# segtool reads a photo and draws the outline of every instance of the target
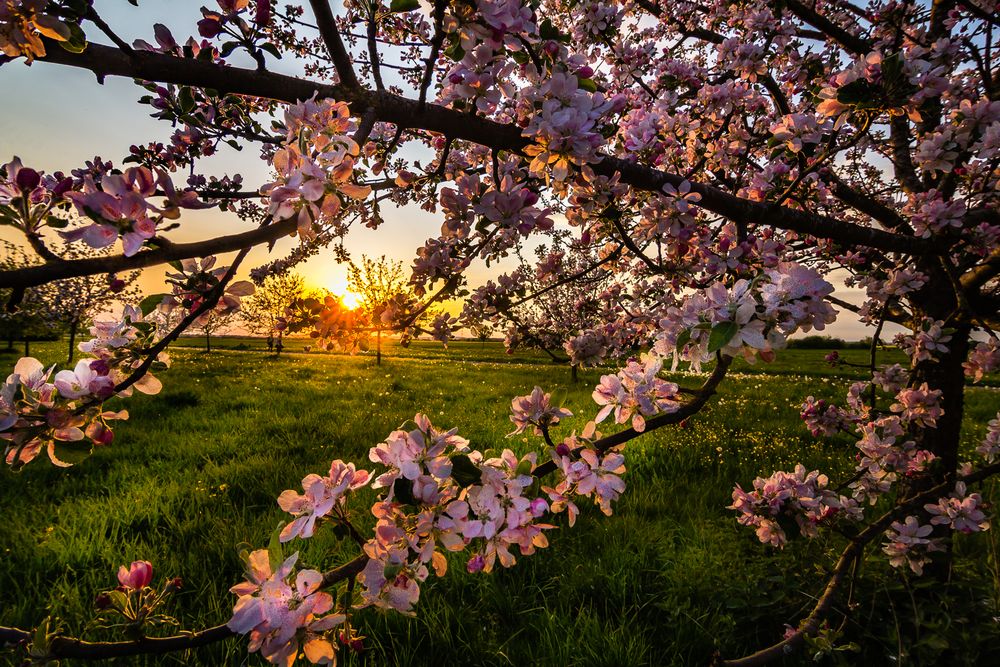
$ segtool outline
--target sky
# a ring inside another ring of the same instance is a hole
[[[108,77],[102,86],[89,71],[35,61],[29,68],[22,60],[0,66],[0,90],[4,91],[0,114],[0,163],[18,155],[25,165],[50,172],[60,170],[67,172],[98,155],[119,165],[131,146],[169,138],[172,127],[149,117],[149,107],[135,103],[145,91],[126,78]],[[410,266],[416,249],[440,230],[441,218],[412,205],[395,209],[383,205],[385,223],[377,230],[353,228],[344,243],[352,257],[385,255]],[[196,32],[196,22],[202,17],[198,8],[212,0],[143,0],[137,8],[122,0],[95,0],[95,8],[126,42],[140,37],[152,42],[152,25],[158,22],[167,25],[179,42]],[[200,164],[205,174],[243,174],[245,186],[255,188],[269,181],[269,167],[258,156],[255,147],[246,147],[241,153],[224,145],[218,154]],[[179,228],[167,234],[171,240],[185,242],[248,230],[248,226],[235,216],[214,209],[206,211],[184,211]],[[321,252],[296,268],[310,286],[342,293],[346,290],[346,265],[336,263],[331,252]],[[255,248],[244,263],[245,270],[284,256],[298,240],[285,237],[270,251],[264,247]],[[844,312],[825,333],[853,340],[870,334],[850,313]],[[164,291],[162,266],[144,270],[140,282],[146,294]],[[471,285],[476,286],[513,265],[473,266],[468,273]],[[299,74],[295,61],[269,61],[270,69],[289,74]],[[847,290],[840,281],[836,295],[856,303],[862,299],[859,290]],[[91,26],[87,26],[95,42],[108,41]],[[0,231],[0,238],[19,240],[9,229]],[[183,184],[183,175],[175,175],[175,181]]]

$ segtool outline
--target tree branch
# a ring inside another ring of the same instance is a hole
[[[345,46],[340,35],[328,1],[324,0],[310,0],[310,4],[316,17],[318,29],[330,55],[342,85],[351,89],[362,89],[354,71],[350,55]]]
[[[54,261],[41,265],[12,270],[0,271],[0,288],[24,288],[62,279],[94,274],[111,273],[161,264],[171,261],[235,251],[264,243],[272,242],[293,232],[296,228],[296,220],[293,218],[238,234],[189,243],[170,243],[159,248],[145,250],[129,257],[118,255],[113,256]]]

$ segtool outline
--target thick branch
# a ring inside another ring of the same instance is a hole
[[[310,4],[316,17],[318,29],[330,55],[342,85],[352,89],[360,89],[361,86],[354,71],[350,55],[346,49],[338,30],[328,0],[310,0]]]
[[[416,128],[502,150],[521,153],[528,142],[514,124],[506,125],[437,105],[425,104],[390,93],[353,90],[343,86],[332,86],[267,72],[259,72],[145,52],[130,61],[116,49],[91,43],[82,54],[73,54],[58,48],[51,49],[45,60],[92,70],[100,75],[115,75],[214,88],[218,90],[291,102],[306,99],[317,93],[322,97],[332,97],[375,109],[378,119],[402,127]],[[691,189],[701,195],[700,205],[717,214],[736,221],[761,224],[849,244],[857,244],[887,251],[920,254],[931,251],[932,245],[927,241],[854,224],[777,205],[743,199],[711,185],[692,182]],[[592,167],[597,174],[610,176],[619,171],[622,181],[640,190],[660,193],[666,184],[677,186],[685,179],[680,175],[664,172],[622,159],[606,157]]]
[[[0,271],[0,288],[24,288],[62,279],[95,274],[112,273],[151,266],[177,260],[211,255],[243,249],[252,246],[274,241],[293,232],[297,226],[294,218],[246,232],[192,243],[169,244],[155,249],[145,250],[129,257],[123,255],[54,261],[42,265],[4,271]]]

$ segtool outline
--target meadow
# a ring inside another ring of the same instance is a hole
[[[117,428],[115,441],[79,466],[62,471],[39,459],[16,475],[4,469],[0,495],[4,516],[0,538],[0,625],[33,627],[48,614],[58,618],[68,633],[110,639],[108,632],[86,628],[96,593],[114,587],[117,566],[140,558],[153,562],[155,580],[181,575],[185,585],[169,609],[187,630],[226,622],[235,598],[227,589],[242,579],[241,548],[262,548],[284,515],[274,499],[309,472],[326,473],[331,459],[342,458],[372,469],[367,450],[418,412],[426,412],[437,426],[455,427],[480,450],[529,452],[543,447],[536,437],[510,437],[509,400],[540,385],[577,415],[565,428],[580,428],[597,410],[590,396],[601,370],[585,370],[574,384],[567,370],[534,353],[505,354],[497,343],[416,344],[405,350],[390,346],[380,367],[370,355],[302,354],[293,341],[279,359],[251,348],[260,341],[219,339],[212,354],[197,351],[198,339],[181,340],[160,395],[128,399],[129,420]],[[414,618],[363,610],[356,623],[367,636],[364,654],[341,653],[341,665],[706,665],[716,652],[731,658],[773,643],[812,606],[841,537],[794,541],[782,553],[766,548],[727,511],[732,488],[800,461],[837,479],[849,476],[855,455],[851,439],[816,440],[800,423],[798,409],[806,395],[839,400],[859,368],[829,368],[818,350],[790,350],[769,366],[737,366],[714,400],[685,426],[650,432],[626,448],[627,489],[610,519],[588,506],[572,529],[562,519],[549,535],[550,547],[490,575],[470,575],[456,556],[446,578],[427,580]],[[848,620],[832,617],[847,649],[822,659],[857,664],[983,664],[1000,643],[1000,541],[993,532],[956,540],[957,559],[948,590],[930,590],[919,580],[899,576],[879,558],[868,559],[855,584],[856,607]],[[246,639],[234,639],[189,653],[133,659],[126,664],[259,665],[265,661],[246,653]],[[994,386],[969,390],[964,448],[970,452],[1000,407],[1000,393]],[[301,544],[300,563],[323,570],[356,556],[356,548],[322,532]],[[353,515],[363,531],[370,528],[372,491],[356,497]],[[56,362],[64,349],[55,343],[32,345],[36,357]],[[950,601],[917,607],[914,596],[939,596]],[[850,362],[867,363],[865,351],[841,351]],[[787,659],[786,664],[813,664],[811,653]],[[677,374],[676,382],[696,388],[699,378]],[[983,491],[996,502],[1000,486],[993,480]],[[7,367],[17,356],[0,357]]]

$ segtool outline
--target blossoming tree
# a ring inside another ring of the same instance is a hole
[[[624,486],[628,442],[645,432],[679,423],[707,404],[735,356],[765,363],[780,355],[790,334],[824,328],[843,310],[854,311],[880,341],[885,323],[901,324],[908,364],[870,368],[870,378],[852,385],[842,406],[809,399],[801,411],[815,435],[849,434],[856,442],[857,472],[842,484],[800,466],[734,489],[732,509],[762,542],[776,547],[835,528],[844,542],[811,611],[769,648],[721,664],[760,665],[803,646],[834,608],[858,562],[882,551],[892,565],[918,574],[949,557],[949,537],[990,527],[976,484],[1000,471],[1000,415],[968,461],[959,458],[965,385],[1000,367],[1000,246],[1000,71],[995,0],[714,2],[639,0],[407,0],[346,2],[336,15],[326,0],[281,9],[267,0],[222,0],[191,21],[192,38],[152,25],[150,37],[129,43],[85,0],[10,0],[0,5],[0,46],[7,60],[45,62],[144,81],[143,103],[171,125],[169,139],[134,147],[127,166],[97,161],[46,175],[12,158],[0,179],[0,220],[20,230],[42,264],[0,272],[12,309],[25,289],[59,279],[176,262],[172,294],[127,310],[121,322],[98,322],[83,349],[93,357],[55,375],[32,358],[19,360],[0,394],[0,428],[10,466],[24,466],[45,450],[54,465],[70,465],[113,438],[108,421],[128,415],[100,407],[111,396],[160,389],[149,371],[178,333],[215,309],[231,310],[252,287],[232,280],[248,249],[293,234],[301,245],[254,275],[284,270],[358,226],[380,227],[382,206],[412,203],[441,214],[442,230],[417,250],[409,282],[424,305],[463,293],[467,267],[569,230],[565,253],[593,260],[562,278],[579,281],[591,270],[611,271],[620,286],[604,336],[577,342],[581,355],[613,358],[615,335],[640,342],[645,354],[601,379],[592,420],[566,436],[554,431],[572,418],[539,389],[511,404],[515,431],[538,438],[539,453],[488,458],[462,437],[420,416],[371,449],[372,472],[338,460],[277,500],[291,518],[270,548],[250,552],[231,620],[219,627],[169,636],[91,645],[42,629],[0,629],[4,641],[30,641],[32,656],[95,658],[184,649],[241,633],[271,663],[334,663],[338,646],[357,641],[351,611],[364,605],[413,614],[426,578],[447,575],[447,552],[465,552],[470,572],[507,567],[545,547],[552,521],[574,522],[581,500],[610,513]],[[246,192],[238,175],[201,175],[198,162],[223,142],[258,143],[275,177]],[[282,549],[330,526],[358,542],[358,558],[325,572],[300,568]],[[167,228],[188,209],[221,205],[255,224],[245,232],[188,243],[171,242]],[[135,563],[107,608],[134,621],[134,596],[154,606],[173,589],[153,590],[142,563]],[[360,535],[345,509],[354,491],[368,485],[380,490],[374,535]],[[699,389],[683,389],[658,377],[666,360],[711,372]],[[55,235],[94,247],[121,246],[114,256],[66,260],[51,249]],[[178,326],[157,342],[145,315],[158,304],[185,312]],[[829,278],[835,271],[866,293],[860,306],[835,298]],[[301,77],[277,74],[269,66],[281,55],[301,60]],[[312,316],[321,337],[341,330],[317,301]],[[52,212],[71,207],[88,222],[57,229]],[[238,251],[230,267],[214,268],[210,254]],[[495,283],[514,294],[521,278],[512,273]],[[628,426],[602,436],[596,424]],[[458,322],[435,322],[442,335]]]

